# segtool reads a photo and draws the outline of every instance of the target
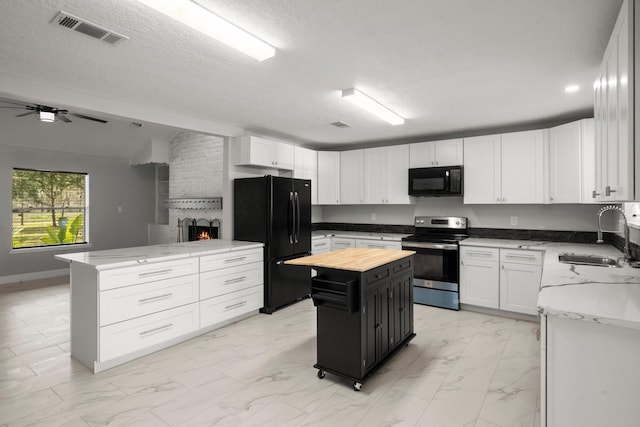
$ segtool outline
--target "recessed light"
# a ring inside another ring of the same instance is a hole
[[[573,93],[577,92],[580,88],[579,85],[568,85],[570,86],[566,86],[564,90],[567,93]]]

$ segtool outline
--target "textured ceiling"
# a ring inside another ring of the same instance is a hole
[[[302,0],[198,0],[202,4],[278,48],[276,56],[260,63],[132,0],[32,0],[26,1],[0,0],[0,96],[79,110],[93,114],[168,125],[167,134],[182,128],[223,135],[254,133],[283,138],[316,148],[355,144],[406,141],[516,127],[592,115],[591,87],[622,0]],[[130,37],[128,41],[114,47],[49,23],[60,9]],[[404,126],[390,126],[340,98],[340,91],[355,85],[407,119]],[[134,147],[106,149],[88,142],[74,146],[63,149],[127,156]],[[9,120],[5,109],[0,120],[2,128],[38,122],[22,118]],[[578,93],[566,95],[562,88],[571,83],[582,86]],[[340,129],[329,124],[338,120],[353,126]],[[11,143],[0,129],[0,143]]]

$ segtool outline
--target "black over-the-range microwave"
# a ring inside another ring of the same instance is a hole
[[[435,167],[413,168],[409,169],[409,183],[408,187],[409,195],[414,196],[463,196],[463,166],[446,166],[444,167]]]

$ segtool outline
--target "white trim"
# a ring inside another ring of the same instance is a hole
[[[45,252],[57,251],[68,252],[73,252],[75,248],[75,250],[83,250],[92,247],[92,243],[78,243],[74,244],[69,244],[53,245],[32,247],[18,248],[12,248],[9,252],[9,254],[18,254],[24,253]]]
[[[69,268],[63,268],[65,269],[52,270],[29,273],[20,274],[8,276],[0,276],[0,285],[11,284],[41,279],[51,278],[56,277],[65,276],[69,275]]]

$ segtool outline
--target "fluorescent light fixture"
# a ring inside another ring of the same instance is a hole
[[[570,86],[566,86],[564,90],[567,93],[574,93],[576,92],[581,88],[577,85],[568,85]]]
[[[38,117],[40,121],[50,123],[55,121],[55,113],[48,111],[39,111],[38,113]]]
[[[138,0],[139,2],[168,16],[256,59],[262,61],[275,55],[276,49],[272,46],[210,11],[193,0]]]
[[[400,125],[405,123],[404,119],[373,99],[369,97],[355,88],[351,88],[342,90],[342,97],[350,100],[371,113],[379,117],[393,125]]]

